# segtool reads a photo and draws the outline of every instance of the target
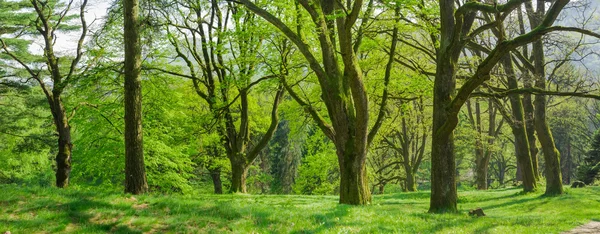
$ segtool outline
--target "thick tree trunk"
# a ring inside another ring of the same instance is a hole
[[[342,204],[359,205],[365,205],[371,203],[371,195],[368,189],[368,183],[366,171],[366,165],[365,163],[366,155],[361,155],[357,152],[352,150],[347,150],[342,153],[341,154],[338,149],[338,156],[343,153],[342,157],[338,157],[340,166],[340,198],[339,202]]]
[[[405,190],[408,192],[416,192],[417,190],[415,175],[415,173],[413,172],[411,167],[405,167],[406,175],[406,179],[405,181],[406,185]]]
[[[233,160],[230,160],[232,172],[231,186],[230,191],[232,193],[247,193],[246,184],[246,180],[247,170],[248,168],[243,158],[239,159],[240,158],[237,158]]]
[[[141,52],[139,30],[139,22],[138,18],[139,12],[139,4],[138,0],[124,0],[124,34],[125,56],[125,82],[124,86],[125,92],[124,98],[125,106],[125,179],[125,193],[139,194],[147,192],[148,188],[146,177],[143,149],[142,112],[142,103],[141,80],[140,74],[141,70]]]
[[[436,213],[457,212],[456,166],[454,147],[454,138],[453,131],[456,123],[451,123],[449,110],[456,87],[456,63],[459,53],[452,49],[452,39],[455,29],[454,12],[455,8],[454,1],[450,0],[439,1],[441,31],[440,46],[436,55],[437,63],[434,85],[433,117],[431,163],[431,192],[429,212]],[[452,126],[451,128],[445,128],[446,124]]]
[[[58,151],[57,155],[55,159],[57,168],[56,169],[56,186],[60,188],[64,188],[68,186],[70,177],[71,167],[71,157],[73,145],[71,141],[71,134],[70,127],[68,123],[68,119],[66,115],[65,110],[59,95],[54,96],[54,103],[52,111],[57,133],[58,133]]]
[[[221,169],[219,168],[215,168],[217,169],[209,169],[209,172],[213,183],[214,191],[215,194],[222,194],[223,192],[221,177]]]
[[[434,134],[432,141],[433,146],[432,149],[431,191],[430,206],[429,212],[438,213],[453,212],[457,212],[457,202],[456,179],[455,168],[456,170],[454,150],[453,134],[448,135]],[[435,125],[434,123],[434,129],[437,129]]]

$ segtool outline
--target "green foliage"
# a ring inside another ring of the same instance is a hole
[[[591,149],[587,155],[584,159],[585,163],[577,168],[577,179],[587,184],[594,184],[595,180],[600,179],[600,131],[597,131],[594,135],[592,144],[591,145]]]
[[[45,108],[47,104],[38,87],[33,87],[26,83],[14,82],[5,82],[0,85],[0,160],[0,183],[11,183],[37,185],[50,186],[53,182],[53,174],[52,170],[53,162],[52,157],[54,153],[53,148],[56,143],[53,138],[51,118]]]
[[[294,192],[298,194],[317,195],[330,195],[339,193],[339,166],[334,145],[319,131],[308,137],[306,145],[306,153],[298,170],[298,177],[293,187]]]

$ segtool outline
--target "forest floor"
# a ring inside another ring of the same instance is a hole
[[[579,189],[566,189],[566,195],[555,197],[544,197],[541,192],[522,195],[517,188],[486,191],[459,191],[459,214],[436,215],[427,213],[429,202],[429,192],[423,192],[374,195],[372,205],[360,207],[337,204],[337,196],[261,195],[201,195],[193,196],[153,194],[149,195],[133,196],[117,192],[97,191],[92,188],[71,188],[62,190],[54,188],[29,188],[12,185],[0,185],[0,234],[9,231],[13,234],[24,233],[242,233],[459,233],[561,233],[592,221],[600,221],[600,187],[590,187]],[[470,217],[467,210],[481,207],[487,216],[478,218]]]

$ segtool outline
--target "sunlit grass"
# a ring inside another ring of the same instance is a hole
[[[81,189],[27,188],[10,185],[0,185],[0,232],[9,231],[16,233],[58,232],[63,233],[250,233],[452,233],[559,233],[593,220],[600,220],[600,186],[580,189],[567,189],[565,195],[556,197],[544,197],[541,192],[521,195],[518,189],[460,192],[459,204],[460,214],[433,215],[427,213],[429,192],[391,194],[374,196],[371,206],[357,207],[337,204],[336,196],[237,195],[201,195],[197,196],[153,195],[131,196],[116,192],[99,192]],[[467,215],[468,209],[482,207],[487,217],[474,218]]]

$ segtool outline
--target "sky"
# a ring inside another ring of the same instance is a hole
[[[88,4],[86,8],[85,17],[87,23],[92,30],[97,30],[101,26],[103,21],[107,14],[107,11],[112,1],[108,0],[88,0]],[[69,33],[57,33],[57,40],[55,46],[55,52],[60,55],[63,54],[73,54],[77,44],[81,32],[81,30]],[[40,43],[36,43],[31,48],[34,53],[41,53],[43,50],[43,45]],[[78,1],[74,1],[77,3],[73,13],[77,13],[79,9],[79,5]]]

